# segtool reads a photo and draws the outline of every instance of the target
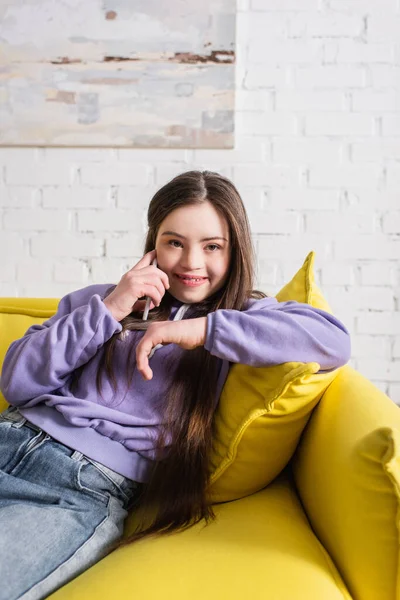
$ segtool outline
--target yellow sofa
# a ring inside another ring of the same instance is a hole
[[[104,600],[128,598],[175,600],[226,600],[348,600],[400,600],[399,561],[400,409],[375,386],[347,364],[339,369],[312,413],[291,461],[272,482],[261,490],[236,500],[214,504],[217,519],[206,527],[201,523],[186,531],[155,539],[148,539],[114,552],[52,595],[52,600]],[[58,299],[0,299],[0,367],[9,344],[24,333],[34,323],[41,323],[56,312]],[[0,398],[0,411],[8,405]]]

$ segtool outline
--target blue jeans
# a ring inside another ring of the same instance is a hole
[[[16,407],[8,407],[0,416],[0,600],[38,600],[44,598],[106,556],[110,545],[122,536],[124,521],[139,495],[142,484],[127,478],[57,441],[45,432],[25,419]]]

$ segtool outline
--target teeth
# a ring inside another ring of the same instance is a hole
[[[181,279],[189,281],[193,281],[196,282],[200,281],[205,278],[195,278],[185,277],[181,277]]]

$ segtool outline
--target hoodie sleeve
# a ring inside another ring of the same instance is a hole
[[[275,297],[249,301],[250,306],[244,311],[221,309],[209,314],[207,318],[207,331],[205,347],[211,354],[234,363],[240,363],[256,367],[277,365],[287,362],[318,362],[321,371],[333,370],[347,363],[350,358],[351,348],[349,332],[337,318],[323,310],[296,301],[278,302]]]
[[[111,314],[102,301],[110,286],[108,285],[93,285],[68,294],[61,299],[56,314],[42,324],[37,324],[30,327],[23,337],[12,342],[7,351],[3,364],[0,383],[0,389],[10,404],[18,405],[31,398],[54,391],[62,386],[70,373],[90,360],[98,350],[113,334],[122,330],[122,326]]]

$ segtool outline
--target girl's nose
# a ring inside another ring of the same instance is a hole
[[[200,250],[194,249],[187,250],[183,254],[181,258],[181,262],[182,268],[186,271],[194,271],[202,268],[203,264],[202,256]]]

